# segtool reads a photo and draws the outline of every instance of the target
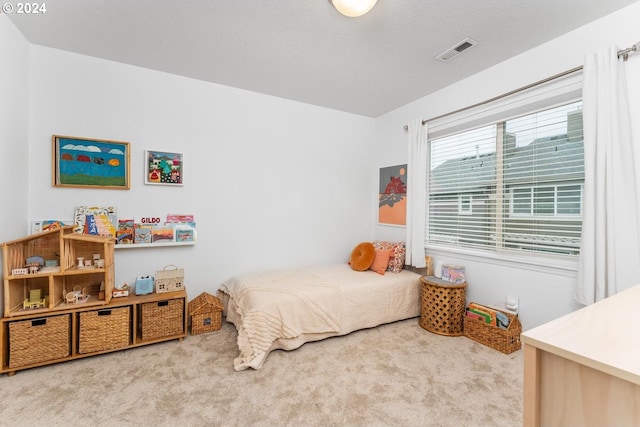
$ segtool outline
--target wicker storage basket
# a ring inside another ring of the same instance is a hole
[[[184,299],[173,299],[164,301],[145,303],[141,304],[141,317],[140,321],[141,335],[142,340],[148,340],[175,335],[181,335],[184,331]]]
[[[155,287],[156,293],[171,292],[184,290],[184,269],[179,269],[174,265],[169,265],[164,267],[164,269],[156,272],[155,277]]]
[[[79,313],[79,347],[78,352],[82,354],[113,350],[127,347],[130,343],[130,326],[131,322],[130,307],[121,307],[119,308],[114,308],[89,311]]]
[[[190,317],[191,329],[191,334],[195,335],[220,330],[222,322],[222,314],[223,306],[220,299],[205,292],[204,292],[188,303],[188,312]]]
[[[501,352],[505,354],[509,354],[521,348],[520,335],[522,331],[522,327],[517,315],[505,312],[502,312],[509,318],[509,324],[506,330],[487,323],[482,319],[475,319],[465,316],[464,321],[464,335],[471,339]]]
[[[9,368],[15,368],[30,365],[70,356],[70,315],[66,315],[52,316],[42,318],[11,322],[9,324]]]

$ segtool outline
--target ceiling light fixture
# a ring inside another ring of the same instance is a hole
[[[329,0],[336,9],[342,14],[348,17],[359,17],[365,14],[371,10],[374,6],[378,0]]]

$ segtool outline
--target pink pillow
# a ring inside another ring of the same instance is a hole
[[[370,270],[374,271],[379,274],[384,275],[384,274],[388,267],[390,255],[392,251],[384,249],[385,250],[376,250],[374,260],[372,264],[369,268]]]

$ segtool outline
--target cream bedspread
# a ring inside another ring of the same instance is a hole
[[[372,271],[355,272],[346,264],[287,270],[276,270],[237,276],[223,283],[218,292],[223,301],[227,320],[233,323],[238,331],[238,346],[241,354],[234,360],[234,370],[239,371],[249,368],[260,369],[269,353],[276,349],[293,350],[307,342],[349,333],[356,330],[417,316],[419,312],[420,275],[409,271],[380,275]]]

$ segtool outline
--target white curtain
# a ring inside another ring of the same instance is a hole
[[[422,119],[415,119],[408,124],[408,140],[407,191],[406,238],[407,246],[405,263],[418,268],[426,267],[425,252],[424,246],[425,240],[426,205],[427,183],[427,164],[428,160],[427,141],[427,126],[422,124]]]
[[[578,274],[578,284],[575,297],[581,304],[590,304],[605,298],[640,282],[640,147],[634,147],[632,140],[624,64],[617,56],[617,48],[612,47],[586,57],[583,70],[583,111],[585,175],[582,242]]]

